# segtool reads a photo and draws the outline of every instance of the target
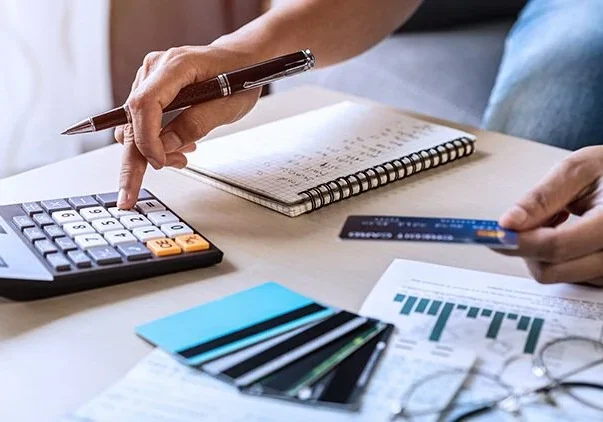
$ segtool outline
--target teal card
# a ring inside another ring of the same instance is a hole
[[[315,301],[274,282],[269,282],[252,288],[160,319],[137,327],[136,333],[149,342],[176,356],[189,365],[197,365],[254,344],[317,320],[322,319],[333,314],[334,310]]]

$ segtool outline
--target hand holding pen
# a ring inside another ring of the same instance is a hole
[[[308,49],[244,67],[240,63],[254,63],[247,55],[216,47],[180,47],[164,52],[149,53],[137,73],[130,95],[124,106],[87,119],[68,129],[64,134],[74,134],[102,130],[115,127],[115,139],[124,145],[122,160],[118,206],[125,209],[131,208],[135,203],[148,162],[157,170],[165,166],[184,168],[187,163],[184,153],[195,151],[195,142],[217,127],[237,121],[250,111],[258,100],[261,87],[273,81],[311,69],[314,65],[314,58]],[[162,129],[162,117],[165,112],[187,108]]]

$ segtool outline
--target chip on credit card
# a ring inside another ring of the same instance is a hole
[[[473,244],[502,249],[516,249],[518,245],[517,233],[500,227],[495,220],[484,220],[449,218],[429,218],[421,217],[356,215],[348,217],[340,234],[340,239],[371,240],[410,241]]]

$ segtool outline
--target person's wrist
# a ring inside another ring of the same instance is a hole
[[[268,28],[264,28],[260,31],[244,30],[243,29],[227,34],[221,36],[212,42],[209,46],[233,51],[248,56],[254,62],[258,62],[270,59],[278,55],[275,41]]]

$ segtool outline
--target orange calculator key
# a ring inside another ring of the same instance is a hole
[[[147,248],[155,255],[159,257],[165,256],[176,255],[182,252],[181,248],[171,239],[165,238],[161,239],[157,239],[151,240],[146,243]]]
[[[175,242],[186,252],[194,252],[204,250],[206,250],[210,248],[209,242],[199,235],[197,234],[186,234],[175,237]]]

